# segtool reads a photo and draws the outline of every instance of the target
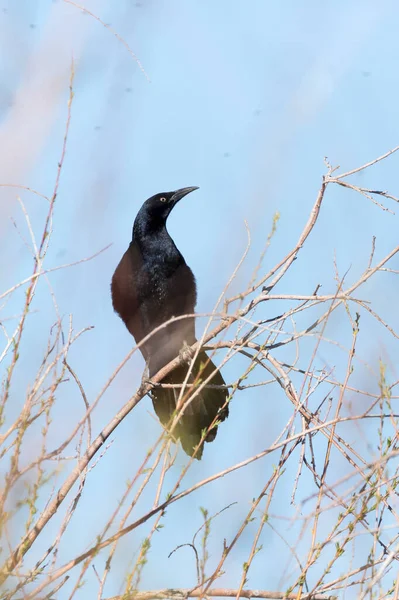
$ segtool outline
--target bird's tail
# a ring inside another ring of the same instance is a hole
[[[220,422],[226,419],[228,415],[228,388],[203,388],[199,393],[197,390],[201,383],[213,375],[207,385],[226,385],[221,374],[205,352],[200,352],[194,363],[188,382],[193,387],[187,387],[183,395],[184,405],[193,396],[172,433],[175,438],[180,438],[183,449],[188,455],[192,456],[203,435],[204,430],[208,429],[214,421]],[[170,426],[171,420],[174,415],[181,388],[158,388],[154,387],[151,393],[155,411],[162,424],[166,427]],[[162,380],[162,384],[168,384],[181,385],[184,381],[189,367],[181,364]],[[205,441],[210,442],[215,439],[217,432],[217,424],[207,434]],[[202,455],[203,445],[196,451],[195,458],[200,459]]]

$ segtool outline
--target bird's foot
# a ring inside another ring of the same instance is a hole
[[[195,354],[195,350],[194,352],[189,345],[184,341],[183,345],[179,353],[179,357],[182,364],[189,364]]]
[[[149,378],[142,377],[142,384],[145,385],[149,385],[152,389],[160,387],[162,387],[162,384],[158,382],[154,382]]]

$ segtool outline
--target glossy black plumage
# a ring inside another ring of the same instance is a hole
[[[132,240],[115,271],[111,285],[113,307],[122,319],[137,343],[155,329],[173,317],[194,314],[196,299],[196,284],[194,276],[166,229],[166,221],[171,211],[180,199],[197,188],[191,187],[171,192],[158,194],[148,199],[142,206],[134,222]],[[228,396],[227,389],[204,388],[189,404],[172,434],[180,439],[185,452],[191,456],[201,437],[202,431],[210,426],[216,417],[220,422],[228,416],[228,406],[224,406]],[[177,357],[186,343],[189,347],[196,341],[194,317],[189,317],[169,324],[155,333],[140,348],[149,368],[149,377],[153,376],[164,366]],[[155,388],[151,392],[155,411],[163,425],[167,426],[173,414],[180,392],[179,388]],[[205,352],[200,352],[193,366],[189,383],[199,383],[214,373],[210,383],[214,385],[224,385],[223,378]],[[182,364],[163,379],[162,383],[182,384],[186,376],[188,365]],[[206,441],[212,441],[216,435],[216,427],[209,432]],[[202,447],[196,452],[196,458],[201,458]]]

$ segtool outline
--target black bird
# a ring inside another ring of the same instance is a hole
[[[139,211],[134,222],[132,240],[115,271],[111,285],[113,306],[138,344],[142,339],[171,318],[194,313],[196,301],[196,284],[194,276],[166,229],[166,221],[171,211],[182,198],[198,188],[186,187],[173,192],[159,193],[146,200]],[[180,439],[184,451],[191,456],[201,439],[203,430],[208,428],[214,420],[223,421],[228,415],[227,388],[204,388],[190,402],[173,431],[173,436]],[[188,317],[167,325],[152,335],[140,348],[148,366],[150,378],[173,359],[184,354],[181,349],[196,343],[194,317]],[[151,394],[155,411],[163,425],[167,426],[175,410],[181,388],[169,388],[153,387]],[[195,361],[188,383],[198,384],[214,373],[209,383],[215,385],[225,385],[223,378],[205,352],[201,351]],[[181,364],[161,381],[165,384],[183,384],[189,365],[181,359]],[[217,426],[207,434],[206,441],[211,442],[216,437]],[[197,450],[196,458],[201,459],[203,446]]]

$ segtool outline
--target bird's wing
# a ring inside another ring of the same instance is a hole
[[[138,344],[145,335],[142,325],[139,312],[139,305],[140,303],[136,285],[137,277],[142,265],[142,259],[140,253],[132,243],[126,252],[125,252],[114,273],[111,284],[112,303],[114,309],[119,315],[124,322],[128,330],[134,337]]]

